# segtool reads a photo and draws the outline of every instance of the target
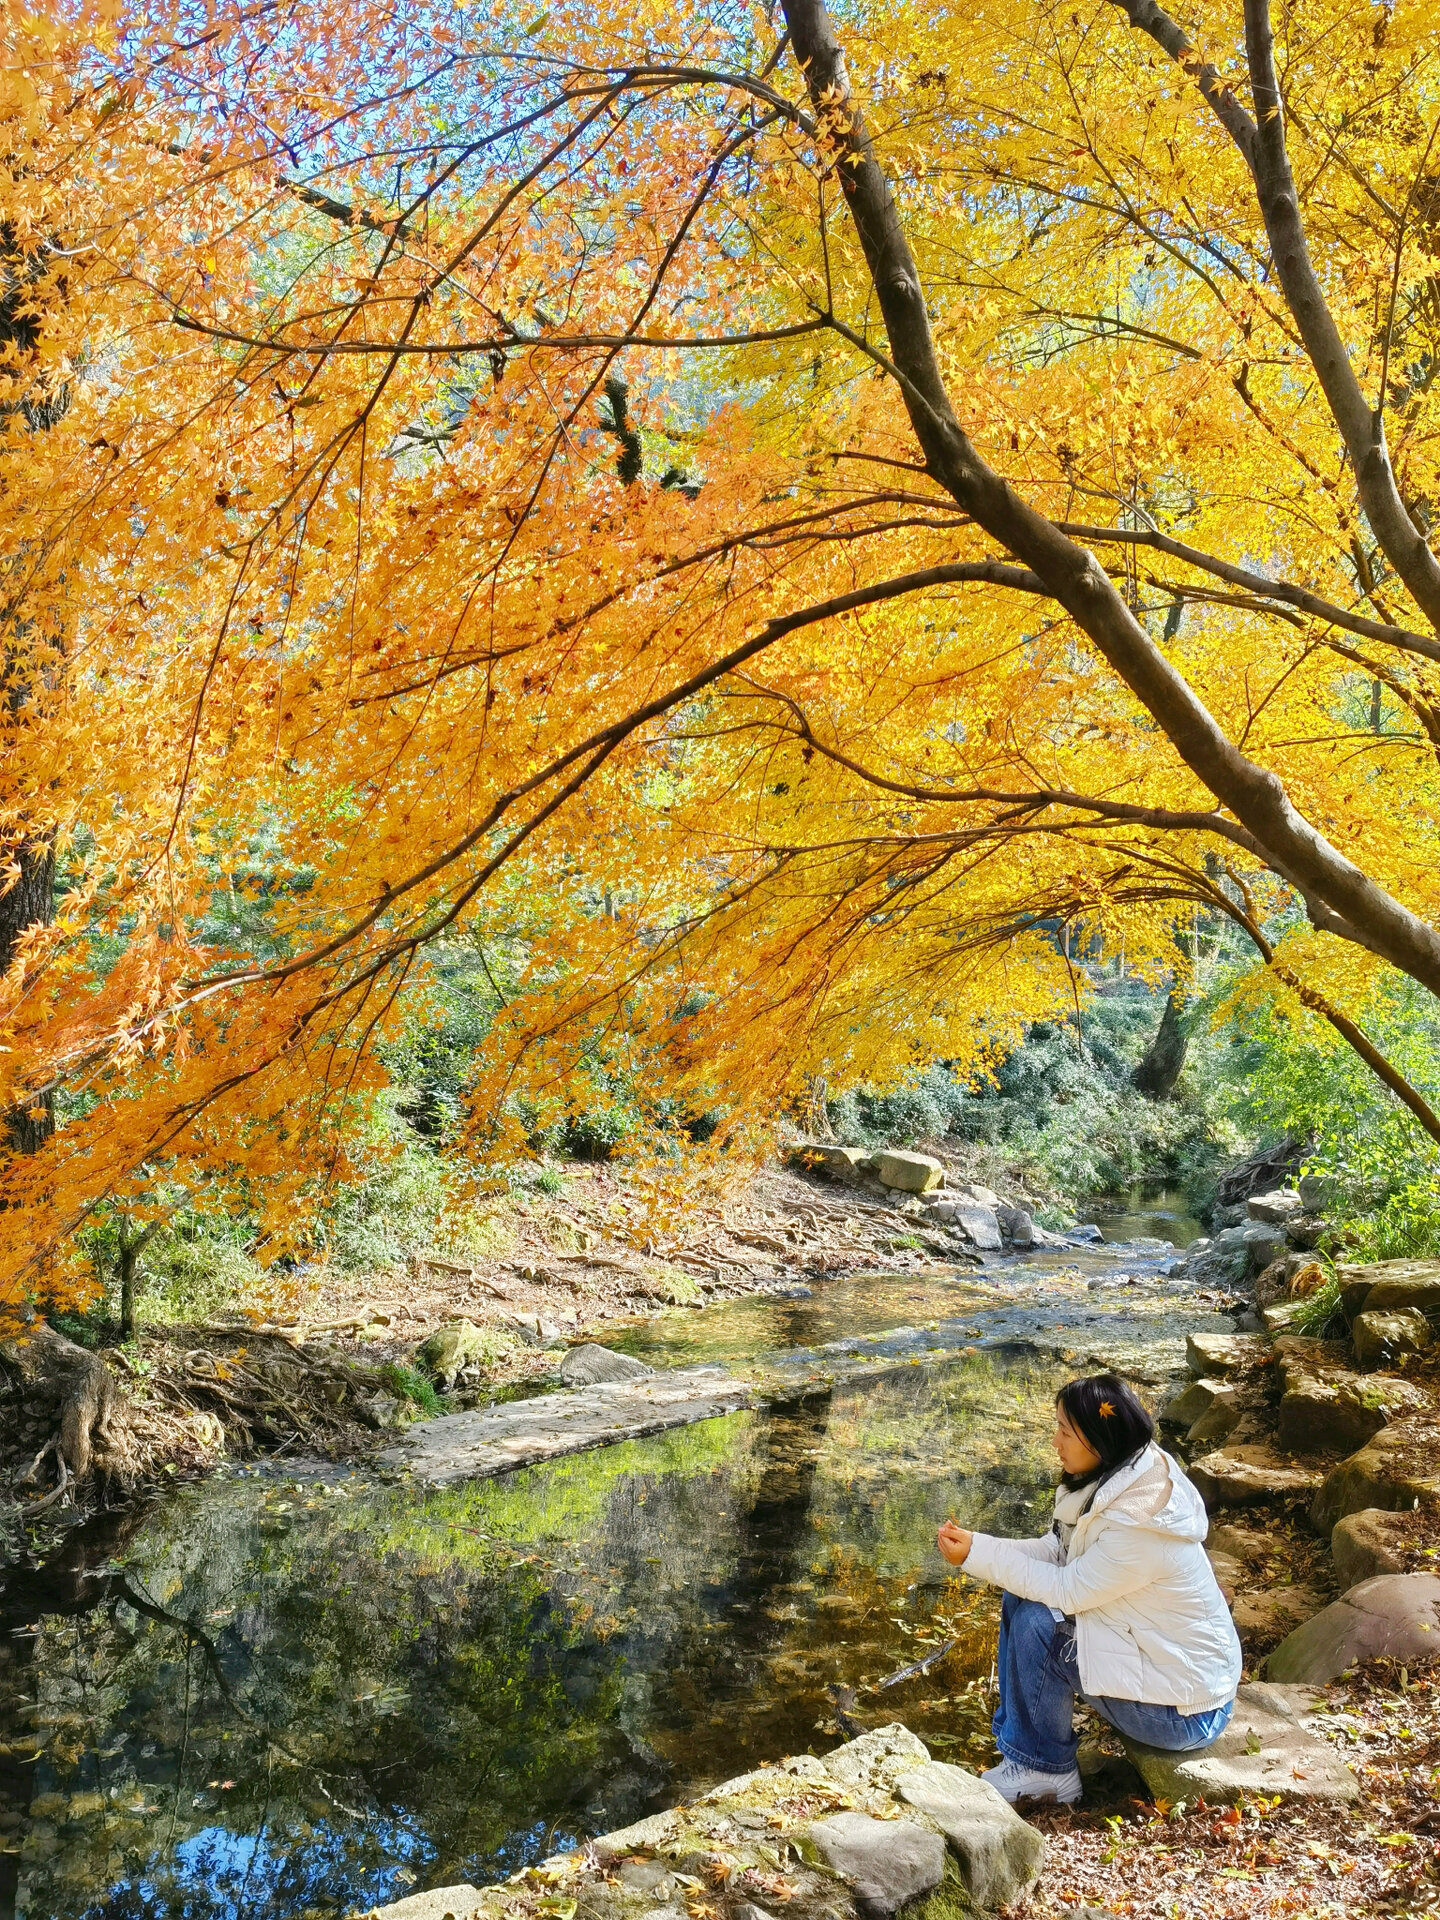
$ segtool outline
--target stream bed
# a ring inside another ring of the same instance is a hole
[[[942,1758],[988,1763],[987,1701],[997,1597],[947,1573],[932,1541],[945,1516],[994,1532],[1038,1532],[1049,1509],[1053,1392],[1076,1369],[1112,1359],[1157,1388],[1181,1368],[1187,1329],[1230,1326],[1163,1276],[1169,1249],[1153,1240],[920,1275],[859,1275],[616,1328],[612,1342],[665,1367],[712,1364],[805,1384],[778,1403],[486,1480],[429,1490],[302,1462],[227,1470],[71,1542],[53,1568],[11,1576],[0,1599],[0,1920],[329,1920],[429,1885],[487,1881],[787,1751],[826,1750],[843,1737],[836,1708],[875,1721],[902,1716]],[[953,1639],[955,1647],[933,1670],[876,1693],[876,1683]]]

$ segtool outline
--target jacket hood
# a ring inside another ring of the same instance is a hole
[[[1110,1523],[1141,1527],[1180,1539],[1202,1542],[1208,1533],[1208,1517],[1199,1495],[1175,1459],[1152,1442],[1132,1461],[1101,1484],[1090,1511],[1090,1519],[1104,1511]]]

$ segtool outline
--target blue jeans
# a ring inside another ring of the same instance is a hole
[[[1084,1694],[1078,1673],[1074,1619],[1055,1621],[1049,1607],[1005,1593],[997,1664],[1000,1703],[991,1726],[1002,1755],[1022,1766],[1042,1772],[1068,1773],[1075,1765],[1078,1740],[1072,1729],[1074,1699],[1077,1694],[1121,1734],[1163,1750],[1184,1751],[1205,1746],[1218,1737],[1230,1720],[1233,1703],[1187,1716],[1174,1707]]]

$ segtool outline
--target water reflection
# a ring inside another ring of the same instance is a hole
[[[31,1920],[234,1920],[344,1912],[427,1884],[498,1878],[568,1839],[620,1823],[777,1753],[832,1744],[833,1684],[862,1688],[861,1712],[900,1713],[943,1753],[984,1756],[980,1694],[965,1687],[989,1670],[995,1625],[989,1595],[943,1580],[932,1531],[945,1515],[1008,1532],[1035,1525],[1050,1475],[1046,1448],[1057,1365],[978,1352],[951,1364],[837,1390],[770,1414],[743,1414],[487,1482],[431,1492],[241,1474],[181,1491],[69,1593],[14,1590],[10,1621],[38,1631],[5,1637],[0,1730],[27,1825],[6,1831],[15,1913]],[[868,1701],[862,1689],[954,1633],[961,1644],[931,1675]]]

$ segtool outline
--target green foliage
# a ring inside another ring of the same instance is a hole
[[[943,1067],[932,1068],[902,1088],[886,1092],[861,1088],[830,1104],[831,1121],[839,1137],[895,1146],[945,1136],[993,1147],[1010,1161],[1028,1163],[1066,1194],[1123,1188],[1143,1179],[1201,1186],[1240,1143],[1199,1071],[1187,1067],[1176,1101],[1154,1103],[1136,1092],[1130,1080],[1163,1015],[1166,992],[1128,981],[1120,991],[1100,994],[1076,1021],[1037,1023],[1022,1042],[994,1063],[989,1074],[963,1081]]]
[[[1287,1135],[1313,1142],[1308,1168],[1336,1175],[1350,1205],[1340,1211],[1361,1214],[1414,1184],[1425,1184],[1438,1155],[1435,1143],[1349,1047],[1319,1017],[1272,1002],[1243,1001],[1226,1011],[1224,982],[1214,1001],[1224,1012],[1213,1059],[1218,1094],[1248,1138],[1271,1142]],[[1409,980],[1387,975],[1363,1007],[1348,1009],[1383,1054],[1434,1104],[1440,1104],[1440,1010],[1431,996]],[[1416,1208],[1402,1207],[1395,1218],[1394,1233],[1403,1238],[1402,1217]]]
[[[1333,1330],[1342,1330],[1340,1282],[1332,1269],[1325,1284],[1303,1300],[1289,1324],[1290,1330],[1306,1336],[1323,1337]]]
[[[559,1168],[547,1165],[540,1172],[535,1181],[535,1187],[539,1191],[553,1197],[563,1196],[567,1188],[563,1174]]]
[[[1341,1213],[1340,1225],[1348,1229],[1349,1257],[1358,1263],[1407,1258],[1426,1258],[1440,1256],[1440,1179],[1433,1173],[1393,1190],[1375,1212],[1367,1214]]]

